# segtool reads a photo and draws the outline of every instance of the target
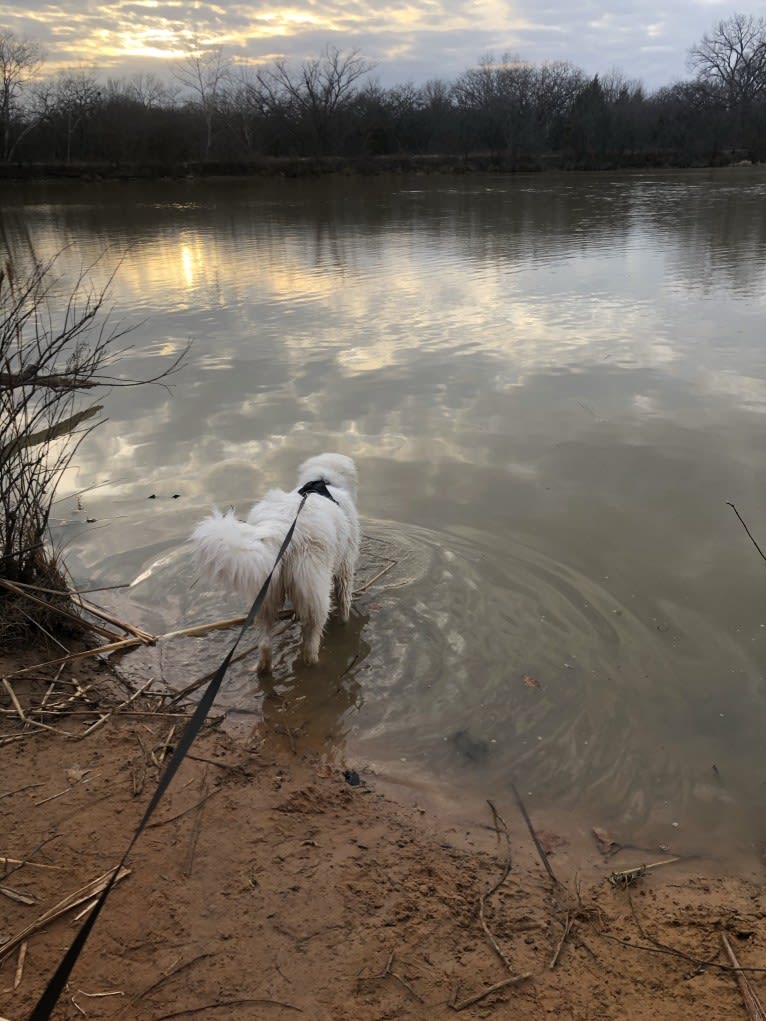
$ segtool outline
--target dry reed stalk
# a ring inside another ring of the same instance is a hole
[[[155,644],[160,641],[180,637],[199,637],[216,630],[223,630],[243,624],[247,618],[242,616],[204,624],[194,625],[157,635],[149,635],[146,640],[135,636],[115,640],[99,646],[16,670],[7,676],[15,677],[38,670],[118,651],[123,651],[147,644]],[[292,611],[281,611],[279,618],[283,620],[292,616]]]
[[[758,997],[746,976],[743,972],[725,932],[721,932],[721,941],[734,969],[735,975],[750,1021],[766,1021],[766,1013]]]
[[[36,904],[37,902],[35,898],[29,895],[21,893],[8,887],[0,885],[0,894],[4,895],[10,899],[22,904],[29,906]]]
[[[89,901],[83,908],[83,909],[74,916],[74,923],[78,922],[90,912],[96,904],[99,899],[96,897]]]
[[[110,880],[115,869],[112,869],[67,896],[19,932],[0,947],[0,962],[6,959],[12,952],[32,935],[42,929],[51,922],[62,916],[72,909],[92,899],[102,892],[104,888]],[[125,867],[120,867],[115,883],[119,882],[130,874],[131,870]]]
[[[138,689],[124,702],[112,708],[108,713],[104,714],[83,732],[80,738],[84,738],[94,731],[99,728],[113,716],[131,704],[154,683],[154,678],[150,678],[147,682]]]
[[[395,559],[390,559],[386,566],[384,566],[381,570],[358,589],[354,591],[353,595],[356,597],[364,593],[377,581],[395,566],[398,565],[399,561]]]
[[[19,986],[22,980],[24,965],[27,953],[28,944],[25,940],[20,946],[18,960],[13,983],[13,989],[16,990]]]
[[[33,862],[26,859],[21,859],[5,856],[0,856],[0,864],[4,869],[8,864],[23,866],[28,866],[34,868],[57,870],[61,870],[65,867]]]
[[[51,603],[34,595],[27,589],[5,579],[0,578],[0,586],[22,597],[55,613],[80,627],[86,627],[110,641],[118,638],[115,634],[97,625],[87,622],[62,607],[52,605]]]
[[[132,648],[144,644],[141,640],[135,637],[122,639],[107,643],[103,645],[73,653],[58,658],[15,670],[10,676],[14,678],[30,672],[62,664],[66,664],[83,659],[90,658],[110,652]]]
[[[100,774],[93,772],[90,776],[82,778],[74,783],[70,784],[68,787],[53,795],[34,803],[36,807],[46,804],[63,796],[73,790],[78,786],[88,782]]]
[[[157,763],[158,768],[161,768],[165,757],[170,747],[177,725],[172,724],[165,740],[159,749],[157,756]]]
[[[651,863],[628,868],[610,874],[608,880],[612,886],[626,888],[637,879],[641,878],[650,870],[666,865],[674,863],[680,860],[680,856],[676,856]]]
[[[125,992],[122,990],[115,990],[90,993],[80,989],[78,989],[75,994],[79,996],[84,996],[88,998],[106,998],[116,996],[124,996]]]
[[[158,709],[144,710],[131,710],[123,711],[119,705],[115,709],[120,709],[120,715],[132,718],[153,718],[190,719],[193,713],[171,712]],[[98,711],[94,708],[85,710],[75,710],[67,711],[64,709],[54,711],[49,709],[42,712],[55,716],[60,715],[64,715],[68,718],[79,717],[91,717]]]
[[[46,730],[69,737],[73,736],[67,732],[59,730],[39,721],[31,720],[25,713],[18,699],[12,686],[6,677],[2,677],[2,682],[8,693],[15,708],[17,713],[24,724],[34,727]]]
[[[46,638],[65,652],[67,652],[66,646],[47,629],[43,625],[40,621],[35,619],[32,615],[28,613],[20,607],[16,608],[21,614],[30,624],[33,628],[37,628]]]
[[[156,636],[109,614],[109,613],[78,596],[78,602],[81,607],[89,613],[99,618],[120,628],[124,631],[140,639],[147,644],[153,644],[157,641]]]
[[[67,712],[67,707],[80,700],[87,701],[84,696],[97,685],[90,684],[85,687],[77,689],[76,693],[60,701],[50,703],[46,708],[45,703],[45,699],[37,706],[28,710],[29,713],[55,715],[75,715]],[[95,709],[83,711],[86,712],[95,712]]]

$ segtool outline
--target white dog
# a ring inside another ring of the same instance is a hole
[[[236,518],[233,509],[224,514],[216,509],[198,525],[193,534],[199,566],[206,575],[254,599],[271,569],[302,499],[298,490],[311,481],[325,482],[330,498],[315,491],[309,495],[302,510],[291,541],[273,577],[258,617],[260,643],[258,672],[268,672],[271,666],[271,631],[285,600],[289,599],[302,625],[302,655],[307,664],[317,663],[322,634],[330,612],[333,583],[342,621],[348,621],[360,538],[356,505],[357,481],[356,467],[350,458],[336,453],[324,453],[306,460],[299,469],[297,490],[290,492],[274,489],[253,506],[245,522]]]

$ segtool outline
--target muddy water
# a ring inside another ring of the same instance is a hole
[[[458,796],[508,798],[512,778],[539,810],[561,810],[617,831],[622,839],[723,854],[758,845],[764,834],[763,728],[766,717],[766,567],[725,501],[733,501],[766,545],[766,345],[766,170],[740,169],[692,173],[154,184],[24,188],[3,196],[2,232],[19,259],[59,252],[60,294],[84,265],[98,284],[120,264],[109,296],[115,322],[132,328],[121,370],[148,375],[193,341],[172,389],[114,390],[103,399],[109,419],[82,447],[61,494],[89,490],[57,504],[56,529],[75,577],[92,585],[135,584],[102,599],[155,632],[240,611],[239,603],[196,582],[184,540],[212,501],[242,509],[267,486],[290,483],[299,460],[322,449],[341,449],[359,462],[365,543],[362,578],[390,569],[358,599],[350,627],[330,626],[319,669],[308,671],[296,663],[297,635],[286,632],[272,682],[257,682],[246,663],[235,667],[222,700],[235,726],[280,722],[343,762],[367,764],[402,780],[437,778]],[[178,688],[218,662],[228,636],[169,642],[161,653],[125,661],[125,670],[153,671]]]

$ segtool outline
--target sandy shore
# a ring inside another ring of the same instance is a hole
[[[657,1019],[748,1018],[745,1001],[721,942],[725,932],[754,989],[766,994],[766,893],[760,880],[700,874],[691,861],[657,869],[625,890],[608,883],[609,873],[642,861],[635,853],[609,857],[608,839],[591,841],[585,862],[562,850],[566,836],[541,833],[542,857],[516,806],[477,805],[474,812],[448,818],[415,798],[396,799],[373,777],[343,776],[291,738],[258,725],[245,740],[236,740],[215,725],[207,725],[130,859],[130,874],[115,888],[91,935],[55,1016],[61,1019],[168,1019],[172,1018],[285,1019],[301,1016],[318,1021],[467,1018]],[[26,1017],[76,931],[77,907],[20,941],[17,936],[52,907],[118,862],[184,721],[138,699],[125,710],[83,736],[100,715],[124,698],[105,669],[85,664],[68,666],[46,698],[48,706],[68,702],[53,716],[31,716],[54,729],[24,725],[5,685],[0,692],[0,809],[3,819],[0,855],[6,856],[0,901],[0,1015],[12,1021]],[[56,671],[15,672],[33,661],[30,654],[0,661],[22,711],[40,704]],[[74,679],[89,691],[77,696]],[[556,880],[544,869],[546,855]]]

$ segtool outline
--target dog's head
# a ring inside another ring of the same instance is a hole
[[[347,492],[356,503],[357,493],[357,473],[353,460],[349,457],[336,453],[324,453],[307,459],[300,467],[298,473],[298,488],[308,482],[318,480]]]

